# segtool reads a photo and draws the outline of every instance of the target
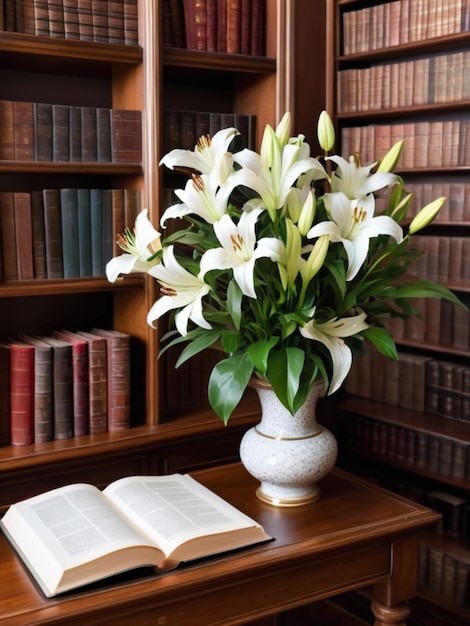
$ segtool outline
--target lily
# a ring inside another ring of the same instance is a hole
[[[277,238],[261,238],[257,243],[255,229],[255,224],[262,210],[258,208],[247,212],[243,212],[237,225],[233,221],[229,215],[224,215],[213,227],[217,238],[223,247],[213,248],[205,252],[201,259],[199,277],[203,278],[208,271],[215,269],[232,269],[234,278],[244,295],[252,298],[256,298],[253,273],[256,260],[262,257],[268,257],[273,261],[280,261],[282,243]]]
[[[367,329],[369,326],[365,321],[366,317],[366,313],[361,313],[352,317],[339,318],[334,318],[326,322],[321,323],[312,319],[299,329],[302,336],[323,343],[330,353],[333,367],[333,371],[328,392],[329,394],[333,394],[341,385],[349,372],[352,364],[352,351],[342,338],[355,335]]]
[[[342,192],[350,199],[361,199],[379,190],[396,182],[397,178],[395,174],[388,172],[378,172],[371,174],[371,170],[375,167],[376,163],[373,163],[366,166],[361,166],[357,155],[351,156],[348,162],[342,157],[334,155],[326,158],[336,163],[337,167],[331,177],[330,182],[331,192]]]
[[[171,151],[161,159],[160,165],[164,165],[170,169],[187,168],[194,170],[199,173],[214,177],[220,184],[224,184],[228,175],[232,168],[233,164],[233,155],[227,151],[233,138],[240,132],[234,128],[230,127],[216,132],[213,137],[205,136],[200,137],[193,151],[189,150],[175,149]]]
[[[154,227],[148,218],[148,210],[144,209],[138,215],[135,222],[135,226],[133,230],[127,229],[123,235],[119,235],[117,242],[119,246],[125,253],[110,260],[106,266],[106,275],[108,280],[113,283],[117,280],[120,275],[146,272],[153,266],[159,264],[160,261],[158,253],[162,248],[161,241],[161,235]]]
[[[175,195],[182,201],[166,209],[161,218],[160,224],[163,229],[168,219],[181,218],[187,215],[192,214],[197,215],[202,218],[208,223],[213,224],[219,220],[227,211],[228,199],[233,188],[233,185],[225,185],[221,187],[216,179],[207,175],[199,175],[193,174],[191,178],[187,182],[184,190],[179,189],[175,190]]]
[[[149,325],[154,326],[154,322],[167,312],[174,309],[181,309],[175,316],[175,325],[180,335],[187,336],[188,321],[192,320],[196,325],[209,330],[211,326],[205,319],[202,312],[202,298],[209,293],[210,287],[200,278],[192,274],[180,265],[174,256],[174,246],[170,245],[164,250],[161,264],[155,266],[148,270],[149,274],[158,280],[161,287],[162,296],[157,300],[148,313],[147,320]]]
[[[332,221],[324,221],[317,224],[306,234],[309,239],[329,234],[331,242],[339,242],[343,244],[348,258],[348,267],[345,280],[349,281],[353,279],[366,261],[369,249],[369,239],[381,235],[388,235],[392,237],[399,243],[403,240],[403,232],[400,226],[390,217],[383,215],[374,217],[375,202],[372,195],[368,195],[359,200],[357,199],[352,200],[343,192],[325,194],[324,201],[326,209]]]

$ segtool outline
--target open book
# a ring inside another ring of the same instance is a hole
[[[175,568],[179,563],[250,545],[270,539],[261,526],[188,475],[175,474],[168,476],[138,476],[119,479],[102,491],[92,485],[74,484],[58,488],[12,505],[0,522],[2,529],[31,572],[46,596],[49,597],[130,569],[148,565],[163,571]]]

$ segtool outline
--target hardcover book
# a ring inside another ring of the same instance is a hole
[[[38,583],[47,598],[121,572],[148,565],[162,571],[174,569],[180,562],[189,561],[248,546],[272,539],[260,525],[188,475],[175,474],[167,476],[140,476],[123,478],[112,483],[103,492],[91,485],[75,484],[55,489],[12,505],[0,522],[2,529]],[[69,522],[72,510],[75,524],[71,532],[63,533],[61,529]]]

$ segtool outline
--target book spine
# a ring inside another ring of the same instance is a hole
[[[30,102],[24,102],[14,101],[13,104],[14,143],[15,149],[15,160],[30,161],[34,160],[34,141],[33,118],[33,104]]]
[[[13,101],[0,100],[0,160],[15,160],[15,145],[14,128],[13,105]]]
[[[124,36],[126,45],[138,45],[138,7],[137,0],[125,0],[124,9]]]
[[[78,233],[79,257],[79,269],[81,277],[88,277],[92,276],[92,263],[91,240],[91,220],[90,197],[90,189],[77,189]]]
[[[70,144],[69,131],[69,107],[66,105],[52,104],[52,135],[53,161],[69,161],[69,157],[70,153],[69,148]]]
[[[112,230],[113,240],[112,255],[116,256],[121,253],[121,249],[117,243],[117,237],[125,231],[126,223],[125,225],[124,202],[124,190],[120,189],[112,189]]]
[[[202,51],[207,50],[207,0],[183,0],[185,22],[186,34],[186,40],[187,48]]]
[[[82,159],[82,123],[81,119],[82,115],[82,108],[78,106],[69,106],[69,137],[70,141],[69,152],[69,160],[73,162],[80,162]]]
[[[46,260],[45,223],[44,222],[44,209],[42,192],[34,190],[31,193],[31,209],[32,223],[33,253],[34,277],[38,279],[47,279]]]
[[[62,238],[63,278],[72,278],[80,276],[79,247],[78,214],[78,203],[77,190],[68,188],[66,189],[60,189],[61,224]]]
[[[49,35],[52,37],[57,37],[61,38],[65,37],[64,17],[64,13],[63,0],[48,0],[47,5],[48,5],[49,25]]]
[[[92,13],[93,35],[93,40],[96,42],[108,43],[108,6],[107,0],[92,0]]]
[[[103,239],[102,243],[103,255],[103,260],[102,273],[104,276],[105,272],[106,264],[110,261],[113,256],[113,242],[114,238],[113,233],[113,211],[112,200],[113,202],[112,190],[102,190],[102,210],[103,232]]]
[[[15,212],[13,192],[0,192],[0,217],[2,249],[3,273],[3,279],[6,281],[13,281],[18,279],[17,256],[17,242],[15,220]]]
[[[78,0],[78,9],[79,31],[79,39],[83,41],[93,41],[93,23],[92,4],[92,0]]]
[[[91,249],[92,271],[92,276],[99,276],[103,275],[103,195],[101,189],[90,189],[90,205],[91,227]]]
[[[81,157],[83,162],[96,162],[97,158],[97,128],[96,109],[92,107],[81,107],[81,143],[82,153]]]
[[[52,140],[52,105],[43,103],[34,103],[33,106],[34,128],[34,159],[37,161],[53,161]]]
[[[17,272],[19,280],[29,280],[34,278],[33,251],[32,220],[30,194],[22,192],[14,192],[13,196],[15,217],[15,226],[17,261]]]
[[[107,388],[107,370],[106,343],[103,338],[94,337],[88,341],[89,357],[89,377],[90,419],[89,430],[91,434],[107,431],[107,413],[108,409]]]
[[[50,36],[50,32],[49,9],[48,4],[49,4],[47,0],[34,0],[34,23],[35,35],[44,36]]]
[[[125,0],[108,0],[108,40],[110,44],[125,44],[124,21],[124,12]]]
[[[62,232],[61,227],[60,200],[60,194],[58,189],[43,189],[43,195],[44,217],[45,228],[46,256],[47,278],[63,278]]]
[[[10,348],[11,360],[11,369],[10,373],[11,387],[10,399],[11,409],[11,441],[12,445],[27,445],[33,443],[34,439],[34,350],[33,346],[23,345],[11,344]]]
[[[52,349],[48,346],[40,346],[36,345],[34,348],[35,359],[34,364],[34,443],[41,443],[53,440],[53,395],[51,382],[53,378],[52,365]]]
[[[3,400],[0,404],[0,446],[9,445],[11,440],[11,429],[10,425],[11,405],[10,397],[11,387],[11,374],[10,351],[10,346],[5,342],[0,342],[0,396]]]
[[[70,39],[78,40],[80,38],[79,25],[78,0],[63,0],[64,30],[65,38]]]
[[[106,108],[96,108],[96,143],[97,145],[96,158],[98,162],[111,162],[111,117],[110,110]]]
[[[140,111],[132,110],[128,110],[112,109],[110,113],[112,162],[119,162],[127,161],[134,162],[140,162],[142,159],[142,117]]]
[[[73,437],[73,381],[72,358],[72,350],[70,345],[65,346],[53,346],[53,387],[54,391],[53,395],[54,401],[54,439],[59,440]]]

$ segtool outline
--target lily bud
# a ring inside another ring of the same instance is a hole
[[[410,224],[409,229],[409,233],[410,235],[414,234],[428,225],[433,221],[439,212],[446,200],[446,197],[440,197],[427,205],[416,215]]]
[[[287,273],[289,284],[293,284],[299,271],[299,260],[301,257],[301,236],[297,227],[290,219],[286,219],[286,226],[287,230],[286,237],[286,257]]]
[[[285,207],[286,212],[288,217],[296,224],[299,220],[302,208],[301,203],[301,190],[293,186],[289,191],[286,198]]]
[[[307,285],[321,268],[325,260],[328,250],[330,240],[328,235],[321,235],[314,245],[306,262],[302,270],[302,278]]]
[[[281,120],[276,129],[276,135],[279,141],[281,146],[286,145],[289,139],[290,134],[291,122],[291,114],[287,111],[283,116]]]
[[[326,111],[322,111],[319,117],[317,128],[317,134],[319,143],[321,147],[325,152],[329,152],[332,148],[335,142],[335,132],[333,124],[331,119],[329,115]]]
[[[315,192],[312,188],[308,194],[301,211],[297,226],[299,231],[302,236],[306,236],[311,227],[315,216],[316,208],[315,196]]]
[[[396,143],[392,147],[381,161],[377,169],[377,172],[392,172],[394,169],[401,155],[402,149],[405,141],[401,140]]]

